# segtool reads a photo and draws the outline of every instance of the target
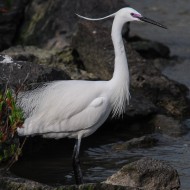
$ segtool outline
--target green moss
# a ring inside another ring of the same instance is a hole
[[[32,35],[33,35],[36,26],[39,21],[40,20],[44,17],[45,13],[45,10],[42,9],[42,10],[36,12],[33,16],[31,20],[28,24],[23,31],[21,35],[22,40],[25,41]]]
[[[45,18],[46,13],[48,12],[48,8],[51,6],[49,1],[45,2],[47,3],[39,4],[35,4],[35,1],[34,3],[33,1],[34,5],[31,5],[35,7],[34,8],[32,15],[31,13],[32,16],[25,25],[22,30],[20,40],[23,42],[25,42],[29,40],[29,38],[35,34],[33,33],[37,31],[35,30],[37,26],[40,22],[41,21]],[[30,41],[33,41],[33,39],[30,39]]]
[[[19,142],[17,138],[15,137],[15,133],[17,128],[22,126],[23,120],[23,114],[20,108],[17,107],[15,98],[12,93],[11,90],[7,89],[4,93],[0,92],[0,162],[5,161],[6,161],[13,158],[18,153],[20,153],[19,146]]]
[[[73,58],[72,51],[74,51],[70,48],[65,48],[64,51],[58,52],[57,55],[58,62],[71,63],[74,61],[74,56]]]

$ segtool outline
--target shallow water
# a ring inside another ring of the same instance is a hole
[[[161,160],[163,160],[170,164],[176,169],[177,169],[180,176],[182,186],[182,190],[190,190],[190,164],[189,160],[190,156],[190,133],[185,136],[177,138],[162,137],[158,146],[146,149],[133,149],[129,151],[125,150],[117,152],[113,150],[112,146],[120,142],[119,137],[107,136],[102,136],[94,137],[90,140],[84,140],[82,145],[81,158],[83,172],[85,182],[89,182],[102,181],[122,167],[123,165],[127,163],[145,156],[149,156]],[[166,30],[145,24],[141,24],[131,23],[131,33],[139,35],[145,38],[162,42],[170,47],[171,51],[171,55],[175,55],[179,56],[179,63],[175,65],[170,65],[163,70],[164,74],[173,79],[186,85],[190,88],[190,27],[189,23],[190,13],[190,4],[189,0],[173,0],[167,1],[159,0],[155,1],[149,0],[140,1],[126,0],[133,7],[146,16],[156,20],[168,26],[168,30]],[[49,145],[36,154],[26,156],[19,161],[11,170],[16,174],[31,179],[53,185],[64,184],[74,184],[71,164],[71,160],[73,145],[73,141],[64,140]],[[190,122],[188,121],[189,129],[190,127]],[[93,143],[98,140],[95,144]]]
[[[108,177],[113,170],[117,171],[117,168],[122,166],[127,163],[132,161],[133,160],[138,159],[142,157],[151,157],[160,160],[162,160],[171,165],[176,169],[177,169],[180,176],[182,186],[181,186],[183,190],[187,190],[190,189],[189,178],[190,180],[190,165],[189,161],[190,151],[190,141],[189,143],[190,133],[182,138],[176,139],[172,139],[167,137],[163,137],[158,146],[151,148],[145,149],[141,149],[123,150],[119,152],[115,152],[112,148],[113,144],[106,145],[102,146],[98,149],[90,149],[85,152],[87,153],[89,157],[94,159],[99,165],[103,165],[101,163],[106,161],[110,162],[110,166],[108,163],[106,167],[97,168],[96,171],[96,176],[102,176],[102,173],[105,173],[105,170]],[[87,170],[92,173],[92,168],[91,168]]]
[[[114,149],[115,145],[122,143],[119,139],[119,133],[117,136],[101,134],[103,135],[96,134],[89,138],[82,140],[81,159],[81,164],[85,182],[99,182],[104,181],[108,177],[120,169],[124,165],[143,157],[150,157],[164,161],[175,168],[178,172],[180,176],[182,190],[189,190],[190,186],[189,182],[190,176],[190,164],[189,160],[190,156],[190,133],[180,138],[173,138],[166,136],[157,136],[159,139],[159,145],[151,148],[142,149],[118,150]],[[51,185],[73,184],[74,182],[71,159],[74,142],[70,140],[66,140],[54,141],[46,143],[38,152],[23,156],[12,168],[11,171],[15,174],[22,177],[34,180]],[[98,138],[98,141],[95,145],[94,143]],[[34,147],[38,146],[37,143]],[[190,121],[188,121],[189,125]]]

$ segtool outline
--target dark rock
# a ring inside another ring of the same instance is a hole
[[[143,158],[139,160],[132,163],[128,164],[115,174],[110,177],[106,180],[106,183],[114,185],[120,185],[127,186],[136,187],[148,190],[176,190],[180,189],[180,180],[177,171],[167,164],[161,161],[156,160],[149,158]]]
[[[155,131],[160,133],[175,137],[177,137],[187,134],[188,131],[186,127],[178,120],[174,119],[174,118],[163,115],[157,115],[152,119],[151,123],[154,125]]]
[[[180,62],[176,59],[178,58],[173,58],[173,57],[168,59],[160,58],[156,58],[152,60],[151,60],[155,67],[159,70],[163,72],[164,69],[170,65],[173,65],[178,63]]]
[[[157,139],[151,136],[141,136],[143,137],[135,138],[134,138],[126,142],[123,142],[118,144],[118,143],[112,147],[113,149],[117,151],[128,150],[134,148],[145,148],[152,147],[156,145],[158,141]]]
[[[46,82],[54,80],[62,80],[69,79],[69,76],[62,71],[62,70],[55,68],[51,68],[39,65],[31,62],[21,61],[15,61],[10,58],[11,57],[1,55],[0,70],[0,76],[1,76],[0,80],[0,84],[6,84],[17,89],[24,85],[25,86],[30,85],[28,84],[35,83]]]
[[[149,116],[158,112],[158,109],[154,103],[147,98],[143,96],[142,92],[137,90],[131,92],[131,97],[130,102],[126,109],[126,116],[129,118],[133,118],[144,117]]]
[[[0,190],[19,190],[17,189],[24,190],[37,190],[35,189],[44,190],[52,190],[55,188],[49,187],[50,186],[40,184],[36,182],[23,179],[21,179],[14,177],[16,178],[10,177],[2,177],[1,175],[0,180]]]
[[[166,113],[175,116],[180,117],[186,114],[189,108],[188,104],[188,100],[186,96],[188,92],[188,88],[183,85],[169,79],[163,75],[161,73],[158,69],[156,69],[154,65],[149,61],[144,60],[141,58],[132,50],[130,46],[128,46],[128,53],[130,48],[131,54],[129,54],[129,61],[131,77],[131,85],[134,89],[138,89],[142,93],[144,97],[148,98],[151,102],[159,108],[159,112]]]
[[[143,57],[148,59],[163,58],[169,58],[170,52],[169,48],[163,44],[155,41],[151,41],[146,39],[143,39],[137,36],[136,36],[129,38],[129,41],[132,47]]]
[[[15,40],[18,33],[19,27],[21,23],[23,18],[23,14],[25,6],[28,0],[16,0],[12,1],[1,1],[0,4],[0,51],[9,47],[13,44]]]
[[[114,51],[111,39],[111,27],[109,30],[97,23],[83,21],[79,26],[78,31],[73,39],[72,44],[74,48],[78,50],[80,56],[83,61],[85,67],[88,72],[91,72],[100,78],[104,80],[109,80],[112,76],[113,72],[114,58]]]
[[[87,4],[86,1],[82,0],[64,1],[64,3],[60,0],[56,0],[52,2],[51,0],[43,1],[38,0],[30,1],[30,4],[27,6],[25,14],[25,21],[23,25],[21,34],[20,39],[24,44],[31,45],[36,45],[40,47],[45,47],[49,49],[52,48],[56,48],[61,49],[66,46],[71,44],[71,40],[73,35],[77,29],[77,24],[79,20],[75,14],[76,13],[86,16],[95,17],[99,17],[107,15],[112,13],[116,11],[120,8],[127,5],[121,0],[115,0],[114,2],[110,0],[103,1],[97,0],[89,0]]]

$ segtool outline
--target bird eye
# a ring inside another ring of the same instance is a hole
[[[140,18],[143,17],[139,14],[135,13],[131,13],[131,16],[135,18]]]

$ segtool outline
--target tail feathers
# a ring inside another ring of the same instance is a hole
[[[21,136],[29,136],[34,134],[34,130],[31,129],[33,129],[31,125],[31,127],[29,127],[24,124],[23,127],[19,128],[17,128],[18,135]]]
[[[20,128],[17,128],[17,132],[19,136],[25,136],[25,131],[24,127]]]
[[[21,136],[26,136],[35,135],[39,134],[39,129],[40,131],[39,125],[37,125],[37,124],[34,119],[33,121],[32,118],[27,118],[24,123],[23,126],[24,127],[18,128],[17,129],[18,135]]]

